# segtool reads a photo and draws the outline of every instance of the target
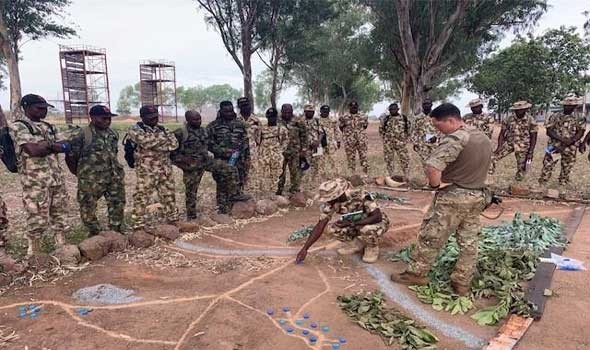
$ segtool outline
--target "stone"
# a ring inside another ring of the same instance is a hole
[[[362,176],[360,175],[353,175],[349,177],[348,176],[348,181],[355,187],[364,186],[364,182]]]
[[[109,241],[109,252],[121,252],[127,249],[128,243],[128,238],[122,234],[118,232],[114,231],[103,231],[99,233],[99,235],[108,239]]]
[[[200,226],[207,227],[211,227],[216,225],[216,222],[213,220],[208,216],[202,215],[204,216],[200,216],[196,221]]]
[[[265,199],[257,201],[256,206],[256,212],[261,215],[271,215],[275,213],[278,209],[278,205],[273,201],[269,199]]]
[[[233,204],[231,212],[231,216],[237,219],[249,219],[256,215],[256,202],[252,200],[248,200],[250,201],[238,202]]]
[[[83,256],[90,260],[98,260],[103,257],[109,253],[110,243],[109,239],[99,235],[83,240],[78,246],[80,251]]]
[[[518,184],[519,183],[510,185],[510,193],[515,196],[529,196],[530,194],[530,190],[526,185]]]
[[[233,224],[234,221],[229,215],[225,214],[216,214],[212,216],[211,215],[211,219],[218,224],[225,225],[229,225]]]
[[[423,188],[427,186],[428,184],[426,179],[424,178],[413,178],[411,179],[410,180],[410,185],[414,188]]]
[[[380,186],[384,186],[385,184],[385,177],[383,176],[379,176],[375,178],[375,183]]]
[[[153,245],[155,241],[155,237],[151,235],[146,233],[145,231],[139,230],[140,231],[135,231],[129,235],[129,244],[134,247],[139,248],[147,248]]]
[[[0,272],[5,272],[3,273],[11,272],[21,273],[25,268],[15,260],[7,253],[3,250],[5,249],[0,248]]]
[[[306,207],[307,203],[307,200],[304,194],[300,192],[298,192],[293,194],[292,194],[289,199],[290,200],[290,204],[295,207]]]
[[[548,189],[546,195],[547,198],[555,199],[559,199],[560,197],[560,191],[556,189]]]
[[[277,195],[274,200],[274,201],[280,209],[281,208],[285,208],[289,207],[290,203],[289,199],[283,196]]]
[[[147,230],[145,231],[157,237],[172,241],[176,240],[180,235],[180,232],[178,227],[173,225],[169,225],[163,224],[165,225],[158,225],[154,227]]]
[[[176,224],[176,225],[181,233],[193,232],[197,232],[199,229],[201,225],[196,221],[181,221]]]
[[[75,265],[79,263],[81,259],[81,253],[77,245],[65,245],[58,248],[53,254],[60,262],[63,265]]]

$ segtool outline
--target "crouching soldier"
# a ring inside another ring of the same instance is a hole
[[[319,200],[323,203],[320,207],[320,218],[307,241],[297,255],[297,264],[305,260],[308,250],[321,236],[325,231],[339,240],[348,243],[343,247],[337,250],[340,255],[348,255],[364,251],[362,260],[367,263],[373,263],[378,260],[379,252],[379,245],[382,236],[389,228],[390,222],[386,214],[381,210],[371,194],[361,189],[356,189],[347,181],[341,178],[322,183],[319,188]],[[329,222],[335,213],[341,215],[338,220]]]

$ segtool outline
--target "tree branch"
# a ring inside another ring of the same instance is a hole
[[[435,65],[441,57],[442,53],[448,42],[459,21],[464,17],[466,9],[469,4],[469,0],[458,0],[456,8],[454,12],[447,20],[439,36],[434,43],[430,47],[429,52],[427,55],[427,63],[428,67]]]

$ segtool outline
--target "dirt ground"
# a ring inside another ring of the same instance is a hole
[[[294,265],[294,255],[301,243],[286,244],[289,234],[302,226],[315,223],[319,214],[316,206],[283,212],[270,217],[199,230],[188,234],[175,243],[159,242],[155,247],[114,254],[56,281],[37,281],[28,286],[10,289],[0,297],[0,325],[10,327],[19,337],[6,345],[6,349],[216,349],[225,350],[274,349],[327,349],[342,336],[347,340],[342,349],[397,349],[397,344],[388,348],[379,337],[368,333],[349,320],[336,304],[337,295],[376,290],[384,291],[389,305],[401,309],[434,332],[440,338],[438,349],[478,349],[497,333],[497,327],[480,327],[468,316],[452,316],[420,303],[409,289],[387,281],[394,264],[387,261],[389,254],[415,241],[423,214],[427,210],[432,194],[428,192],[392,192],[387,193],[406,199],[406,204],[379,201],[393,224],[384,239],[380,260],[376,265],[362,264],[358,258],[340,257],[334,253],[334,243],[324,238],[318,242],[303,265]],[[590,307],[588,272],[556,271],[552,287],[557,294],[548,301],[545,315],[541,321],[535,322],[517,349],[586,349],[590,343],[590,336],[586,330],[590,324],[582,311]],[[78,289],[104,283],[134,290],[142,301],[118,305],[83,305],[71,296]],[[481,220],[484,225],[511,219],[515,212],[533,212],[566,220],[577,205],[571,205],[510,199],[504,202],[505,213],[496,220]],[[20,198],[20,189],[15,176],[1,173],[2,195],[8,204],[12,232],[18,236],[24,228]],[[565,254],[590,264],[589,234],[590,216],[588,211]],[[370,129],[372,174],[382,174],[381,147],[373,124]],[[75,178],[68,176],[68,186],[72,200],[71,223],[74,230],[70,237],[76,240],[80,230],[75,203]],[[206,177],[200,205],[206,213],[213,201],[212,180]],[[39,304],[42,308],[36,319],[19,318],[19,305]],[[508,182],[513,173],[507,165],[498,176],[498,180]],[[319,338],[315,346],[302,333],[303,329],[309,330]],[[129,171],[127,178],[129,204],[135,179]],[[330,327],[328,333],[311,327],[311,322]],[[574,171],[579,175],[587,164],[583,157]],[[82,307],[93,309],[86,316],[76,313]],[[413,161],[414,174],[419,175],[418,164]],[[184,198],[180,194],[177,199],[181,209]],[[311,315],[309,320],[302,319],[305,312]],[[0,337],[7,332],[0,328]],[[180,180],[176,187],[182,192]]]

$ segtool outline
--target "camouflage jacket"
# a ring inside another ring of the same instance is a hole
[[[207,125],[208,143],[208,150],[213,153],[215,159],[229,160],[233,151],[240,151],[240,157],[245,160],[249,160],[250,156],[249,141],[247,127],[245,123],[237,119],[227,121],[222,118],[218,118]]]
[[[333,150],[337,149],[337,145],[341,142],[341,133],[338,127],[338,122],[334,119],[328,116],[329,117],[320,117],[319,120],[321,134],[325,132],[328,144],[328,149],[333,151]]]
[[[178,148],[178,142],[174,134],[170,132],[162,126],[158,125],[153,128],[144,124],[142,129],[137,123],[129,128],[127,134],[129,139],[138,145],[135,151],[136,168],[143,168],[149,170],[153,167],[160,168],[171,166],[170,153]]]
[[[502,128],[506,130],[506,135],[505,137],[507,142],[513,144],[515,151],[528,151],[530,144],[530,134],[539,132],[537,124],[531,115],[527,113],[524,117],[519,119],[513,114],[509,115],[502,123]]]
[[[247,121],[240,115],[236,118],[246,124],[249,142],[250,152],[251,155],[255,151],[256,147],[256,142],[259,138],[260,128],[262,124],[259,118],[255,114],[251,114]]]
[[[474,127],[483,132],[491,139],[493,132],[493,128],[495,121],[493,116],[483,113],[478,115],[471,113],[467,113],[463,118],[466,125]]]
[[[302,116],[302,120],[305,124],[307,132],[308,140],[308,148],[311,150],[316,150],[320,145],[320,123],[318,118],[314,118],[308,119]]]
[[[344,202],[331,205],[327,203],[322,203],[320,206],[320,221],[325,219],[332,218],[334,214],[347,214],[359,211],[362,212],[362,219],[366,218],[371,213],[380,207],[370,193],[362,189],[356,188],[357,189],[352,189],[345,192],[347,200]],[[390,221],[384,211],[382,213],[383,221]],[[340,220],[339,216],[336,220]]]
[[[174,134],[179,143],[179,147],[171,153],[171,158],[174,164],[186,171],[191,171],[205,169],[211,164],[211,158],[208,151],[208,130],[202,127],[194,128],[185,124],[184,126],[175,130]],[[181,157],[189,157],[193,160],[188,166],[182,161]]]
[[[286,156],[296,156],[300,154],[308,151],[308,146],[309,144],[306,126],[303,122],[299,120],[294,117],[291,121],[287,123],[281,118],[278,123],[279,127],[287,129],[289,135],[286,148],[284,154]]]
[[[427,144],[434,147],[437,143],[437,142],[433,144],[427,143],[426,138],[427,135],[433,135],[438,137],[436,138],[440,138],[439,132],[434,126],[429,115],[427,115],[422,112],[414,118],[414,121],[410,139],[412,143],[417,144]]]
[[[77,176],[79,180],[84,179],[90,179],[94,182],[110,181],[112,177],[122,178],[124,174],[123,168],[119,162],[117,157],[118,151],[118,134],[110,128],[106,130],[100,130],[91,125],[82,128],[71,139],[71,156],[78,161],[77,170]]]
[[[260,157],[267,157],[271,154],[282,155],[286,150],[288,143],[289,134],[288,129],[279,125],[273,126],[263,125],[260,129],[260,133],[258,143],[257,141]]]
[[[579,131],[585,131],[586,125],[586,119],[581,115],[566,115],[561,112],[553,114],[546,119],[545,124],[546,130],[553,129],[561,138],[573,138]],[[558,147],[562,147],[559,141],[549,137],[548,144]],[[568,147],[574,150],[578,146],[579,142]]]
[[[399,141],[405,142],[409,134],[409,121],[404,116],[400,114],[393,116],[388,113],[381,116],[380,119],[379,133],[384,140]]]
[[[358,114],[346,114],[340,117],[339,122],[339,127],[342,132],[343,136],[347,138],[350,137],[354,138],[358,135],[364,133],[368,126],[368,117],[365,115],[357,113]]]
[[[22,150],[23,145],[29,143],[37,143],[43,141],[55,142],[63,138],[55,126],[45,122],[35,122],[23,115],[19,119],[31,126],[32,132],[21,122],[14,122],[9,127],[9,132],[14,143],[18,164],[18,170],[23,187],[28,187],[32,186],[45,187],[62,186],[64,182],[62,168],[57,154],[50,154],[44,157],[32,157]]]

